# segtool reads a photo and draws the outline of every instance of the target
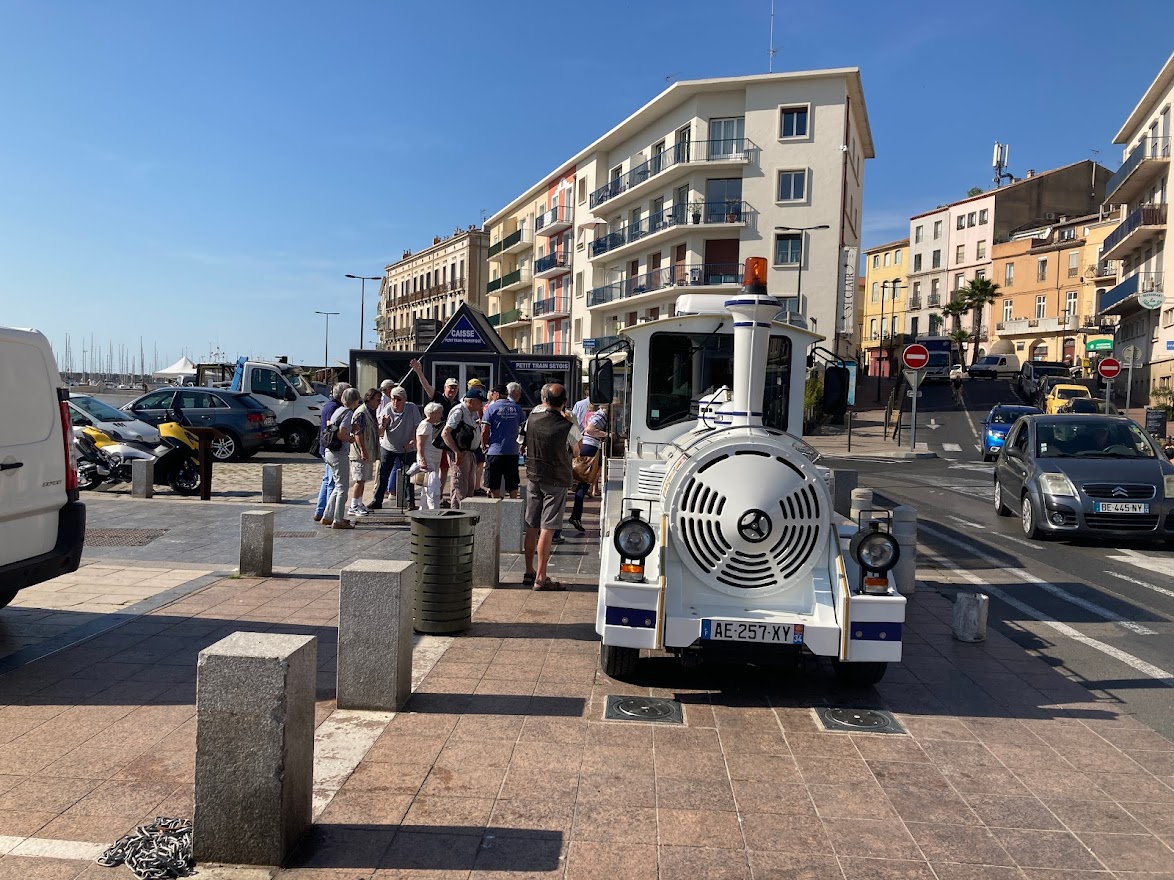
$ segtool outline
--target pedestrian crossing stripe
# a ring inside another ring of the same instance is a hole
[[[961,452],[961,446],[956,443],[943,443],[942,447],[944,451],[949,452]]]

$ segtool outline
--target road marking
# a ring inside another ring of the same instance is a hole
[[[942,446],[943,450],[950,452],[961,452],[961,446],[956,443],[943,443]]]
[[[965,462],[956,462],[949,465],[950,469],[961,469],[972,470],[987,473],[992,473],[995,465],[991,463]]]
[[[1037,551],[1041,548],[1029,541],[1012,536],[1004,535],[999,535],[1000,539],[1008,541],[1017,544],[1033,551]]]
[[[1105,573],[1112,577],[1137,585],[1141,586],[1163,595],[1174,598],[1174,590],[1163,588],[1143,580],[1138,579],[1113,571],[1106,571]]]
[[[1165,686],[1174,688],[1174,675],[1137,657],[1108,644],[1084,635],[1074,628],[1058,621],[1049,615],[1011,596],[999,588],[984,582],[978,576],[956,566],[932,551],[923,551],[924,555],[940,567],[950,570],[976,586],[981,586],[983,591],[1073,640],[1099,651],[1121,662]]]
[[[986,530],[986,527],[974,522],[952,515],[947,515],[948,518],[969,528],[976,528],[982,530]]]
[[[1107,558],[1112,561],[1119,562],[1138,567],[1150,572],[1161,573],[1174,578],[1174,558],[1149,556],[1130,550],[1121,552],[1126,555],[1111,556]]]
[[[1143,625],[1127,619],[1105,607],[1075,595],[1052,583],[1036,576],[1021,568],[1006,566],[1001,561],[971,544],[953,538],[937,530],[919,523],[919,529],[930,534],[939,539],[971,553],[994,568],[1002,570],[1055,596],[1085,609],[1138,635],[1156,635],[1157,632]]]

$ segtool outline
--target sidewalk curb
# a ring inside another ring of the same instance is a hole
[[[940,457],[935,451],[919,451],[915,452],[901,451],[886,453],[864,452],[858,454],[848,453],[823,453],[822,458],[839,460],[841,459],[879,461],[894,461],[936,459]]]

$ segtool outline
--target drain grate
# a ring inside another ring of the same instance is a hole
[[[146,546],[156,539],[167,533],[168,529],[99,528],[88,528],[85,534],[85,544],[92,547],[123,547]]]
[[[321,533],[314,531],[274,531],[274,538],[311,538],[316,537]]]
[[[817,713],[825,730],[858,733],[875,733],[906,734],[905,730],[891,713],[881,710],[833,708],[819,708]]]
[[[611,695],[607,697],[604,719],[676,724],[683,724],[683,707],[679,702],[668,699],[638,696]]]

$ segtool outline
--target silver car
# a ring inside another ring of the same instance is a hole
[[[1003,516],[1019,515],[1024,535],[1033,539],[1046,536],[1083,535],[1106,537],[1148,537],[1174,544],[1174,466],[1149,436],[1130,418],[1098,415],[1031,415],[1020,418],[1012,427],[995,463],[993,499],[996,512]]]
[[[114,439],[121,439],[154,445],[160,443],[160,433],[157,427],[142,421],[91,396],[70,393],[69,406],[71,413],[71,421],[74,427],[88,423],[108,434]]]

